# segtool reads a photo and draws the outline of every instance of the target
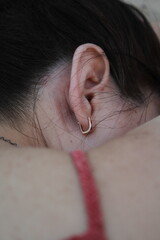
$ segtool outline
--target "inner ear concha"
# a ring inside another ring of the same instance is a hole
[[[93,100],[94,94],[88,94],[90,95],[86,95],[88,96],[86,97],[89,102],[91,102],[92,98]]]

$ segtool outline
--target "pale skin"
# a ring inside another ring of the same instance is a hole
[[[47,239],[57,240],[72,236],[74,234],[83,234],[87,229],[87,219],[78,178],[68,152],[78,149],[87,151],[89,159],[99,191],[103,211],[106,232],[111,240],[126,240],[130,239],[143,240],[159,240],[160,232],[159,224],[160,220],[160,160],[159,143],[160,139],[159,128],[160,124],[159,111],[159,99],[154,95],[148,106],[141,106],[136,109],[130,109],[130,111],[123,111],[119,114],[112,114],[117,111],[126,110],[127,107],[117,94],[115,98],[116,87],[110,76],[110,69],[108,60],[100,47],[92,44],[86,44],[79,47],[74,54],[72,64],[66,65],[63,73],[59,67],[49,75],[47,83],[41,88],[40,96],[36,110],[41,128],[49,149],[45,148],[40,133],[36,132],[37,141],[33,140],[36,131],[27,122],[23,124],[23,131],[33,139],[26,137],[8,126],[1,126],[0,131],[2,135],[18,143],[20,147],[16,148],[4,142],[0,142],[1,151],[0,172],[0,235],[2,240],[21,239],[26,240]],[[79,128],[78,121],[83,129],[87,129],[88,125],[87,117],[91,117],[93,125],[93,131],[87,136],[83,136]],[[154,118],[155,119],[126,134],[124,133]]]

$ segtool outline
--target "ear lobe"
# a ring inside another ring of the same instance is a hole
[[[91,117],[93,108],[91,100],[94,98],[96,92],[100,92],[104,90],[107,86],[110,74],[109,65],[108,59],[101,48],[96,45],[88,43],[80,46],[75,51],[72,63],[71,77],[70,81],[69,94],[69,103],[71,108],[75,115],[77,120],[83,127],[83,129],[88,129],[88,118]]]

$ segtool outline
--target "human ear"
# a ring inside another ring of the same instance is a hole
[[[71,108],[74,113],[78,123],[85,129],[88,129],[88,119],[92,117],[93,109],[94,111],[93,101],[97,92],[99,93],[103,91],[106,87],[108,83],[110,74],[109,62],[106,56],[103,51],[99,46],[90,43],[79,46],[76,50],[73,57],[71,71],[71,75],[69,91],[69,103]]]

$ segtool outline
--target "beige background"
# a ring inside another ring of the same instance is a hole
[[[144,12],[151,20],[152,21],[159,21],[160,23],[160,0],[125,0],[125,1],[136,5],[141,8]]]
[[[152,6],[152,8],[156,10],[159,9],[160,11],[160,0],[129,0],[127,1],[133,3],[137,5],[141,5],[146,4]]]

